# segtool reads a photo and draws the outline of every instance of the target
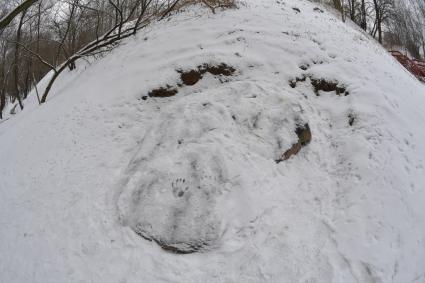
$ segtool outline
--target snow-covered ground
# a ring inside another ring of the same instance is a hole
[[[299,0],[274,1],[252,0],[238,9],[212,14],[205,9],[193,8],[153,25],[135,37],[127,40],[107,56],[88,64],[80,61],[78,70],[61,76],[46,104],[40,107],[27,101],[26,109],[0,124],[0,282],[354,282],[425,282],[425,87],[405,70],[375,42],[352,25],[342,23],[331,12],[315,10],[316,4]],[[207,72],[196,85],[179,87],[181,70],[195,69],[202,64],[217,65],[223,63],[236,69],[233,77],[215,76]],[[297,154],[277,165],[276,160],[297,141],[296,127],[309,124],[313,139]],[[314,91],[310,80],[336,81],[350,93],[340,97],[333,92]],[[167,85],[178,87],[178,94],[172,97],[142,99],[150,90]],[[160,247],[157,242],[188,250],[196,248],[196,253],[175,254]],[[289,81],[304,78],[293,89]]]

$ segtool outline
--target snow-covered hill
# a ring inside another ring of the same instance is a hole
[[[77,71],[65,74],[55,86],[48,102],[41,107],[27,104],[26,110],[0,124],[0,282],[401,282],[425,282],[425,87],[406,71],[374,41],[350,24],[344,24],[330,12],[308,1],[294,0],[276,1],[252,0],[239,8],[214,14],[196,7],[154,24],[134,38],[130,38],[108,55],[91,63],[80,62]]]

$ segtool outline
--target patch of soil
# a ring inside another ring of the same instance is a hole
[[[236,69],[224,63],[222,63],[218,65],[214,65],[204,64],[199,66],[195,69],[187,71],[178,71],[181,75],[181,79],[184,85],[190,86],[195,85],[198,81],[202,79],[203,75],[208,72],[209,73],[215,76],[229,76],[233,75],[236,71]]]
[[[184,71],[179,71],[181,74],[181,79],[184,85],[190,86],[195,85],[198,81],[202,79],[202,74],[200,71],[196,70],[189,70],[191,71],[182,72]]]
[[[310,129],[308,124],[304,124],[303,126],[298,126],[295,131],[297,135],[302,146],[306,146],[307,145],[311,142],[312,138],[311,130]]]
[[[229,76],[233,75],[236,71],[236,69],[224,63],[222,63],[218,65],[213,65],[205,64],[201,66],[198,67],[198,70],[203,74],[207,72],[211,73],[213,75],[218,75]]]
[[[204,73],[209,73],[215,76],[232,76],[236,71],[236,69],[224,63],[218,65],[214,65],[204,64],[199,66],[195,69],[186,71],[181,70],[177,70],[178,74],[179,72],[182,83],[178,83],[176,87],[173,87],[169,85],[152,90],[148,94],[148,96],[142,96],[142,100],[147,100],[148,97],[159,97],[161,98],[175,96],[178,92],[178,87],[182,87],[184,85],[188,86],[192,86],[199,82],[203,77]],[[221,83],[228,81],[220,78]]]
[[[347,96],[350,94],[343,85],[342,86],[339,82],[333,81],[328,81],[324,79],[316,79],[312,77],[309,75],[305,75],[301,77],[298,77],[290,81],[289,84],[292,88],[296,87],[298,82],[305,82],[307,77],[309,77],[312,85],[314,89],[316,95],[319,96],[319,91],[330,92],[335,91],[338,96],[345,95],[343,96]]]
[[[161,87],[153,90],[148,93],[148,96],[151,97],[158,97],[162,98],[169,97],[176,95],[178,92],[179,91],[175,88],[168,85],[166,86],[168,87]]]
[[[295,131],[298,137],[298,142],[295,144],[288,150],[278,159],[277,158],[276,163],[279,163],[283,161],[287,160],[292,156],[298,154],[302,147],[306,146],[307,145],[311,142],[312,138],[311,130],[310,129],[308,124],[304,124],[303,126],[298,126]]]
[[[338,82],[327,81],[323,79],[315,79],[311,78],[311,83],[314,88],[316,95],[319,96],[319,91],[329,92],[334,91],[335,91],[337,95],[345,94],[343,95],[345,96],[349,95],[349,94],[343,86],[339,86]]]

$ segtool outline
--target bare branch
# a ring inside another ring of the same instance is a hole
[[[15,17],[32,6],[32,5],[38,1],[39,0],[26,0],[8,14],[7,16],[0,20],[0,29],[4,29],[6,27],[12,22]]]
[[[13,43],[17,44],[21,47],[27,52],[31,54],[31,55],[35,57],[43,64],[48,67],[55,72],[57,72],[56,68],[52,65],[43,59],[40,55],[28,48],[24,45],[20,43],[15,41],[11,41],[11,43]]]

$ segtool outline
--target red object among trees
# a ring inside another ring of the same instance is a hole
[[[398,51],[390,51],[391,54],[408,70],[414,75],[421,81],[425,83],[425,62],[424,60],[412,59]]]

